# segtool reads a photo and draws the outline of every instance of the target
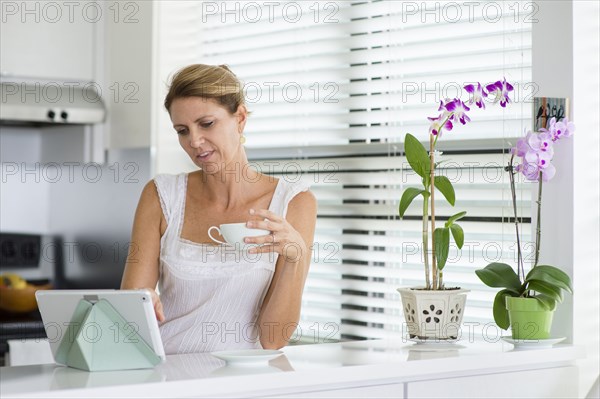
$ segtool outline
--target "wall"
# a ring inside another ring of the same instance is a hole
[[[127,254],[134,214],[141,191],[150,178],[150,148],[142,149],[112,150],[108,152],[107,161],[104,165],[90,164],[78,165],[72,169],[70,180],[67,169],[63,168],[63,179],[50,185],[50,201],[49,224],[51,232],[62,236],[64,240],[64,257],[66,268],[66,278],[69,286],[75,288],[106,288],[111,287],[118,288]]]
[[[535,17],[538,21],[533,24],[533,81],[540,87],[536,96],[557,97],[568,97],[571,101],[571,119],[575,121],[577,128],[574,136],[557,144],[555,148],[554,164],[557,169],[556,177],[543,187],[542,237],[540,263],[558,266],[572,276],[575,295],[566,295],[564,303],[557,309],[552,334],[556,337],[566,336],[569,342],[586,347],[588,358],[580,363],[580,391],[585,395],[598,377],[599,307],[598,249],[599,235],[599,183],[598,132],[598,31],[587,24],[578,24],[573,22],[586,20],[598,23],[598,2],[578,1],[538,1],[539,10]]]
[[[0,160],[2,175],[0,190],[1,209],[0,231],[63,235],[67,276],[90,284],[105,280],[120,280],[136,206],[143,186],[151,177],[151,136],[152,66],[153,2],[92,2],[91,12],[101,7],[103,11],[92,19],[81,13],[87,3],[75,4],[75,23],[69,23],[68,4],[53,3],[52,9],[63,13],[57,24],[49,21],[43,3],[29,4],[10,2],[16,13],[11,15],[10,36],[2,35],[2,40],[10,44],[7,59],[18,64],[20,52],[36,55],[53,67],[44,68],[38,58],[35,67],[29,74],[36,80],[46,73],[70,80],[75,78],[97,82],[107,109],[108,121],[93,127],[56,126],[41,128],[0,126]],[[48,52],[48,39],[55,44],[64,42],[55,38],[70,39],[82,45],[61,47],[62,52]],[[44,27],[52,25],[54,35],[46,39]]]
[[[112,150],[108,152],[107,162],[102,165],[91,163],[80,163],[71,168],[63,166],[61,179],[50,184],[50,201],[49,224],[52,233],[71,233],[76,234],[95,231],[99,234],[110,234],[129,233],[132,225],[134,213],[142,188],[150,178],[150,149],[129,149],[127,150]]]
[[[572,6],[571,1],[538,2],[539,10],[535,17],[538,21],[533,24],[532,78],[539,89],[535,97],[566,97],[573,103],[573,72],[572,57],[573,53],[572,18]],[[573,142],[576,138],[562,140],[556,143],[553,163],[557,170],[556,176],[550,182],[543,185],[540,264],[548,264],[557,266],[573,277],[573,244],[565,241],[573,230]],[[558,336],[565,336],[572,342],[573,333],[572,328],[572,297],[567,294],[564,304],[556,312],[557,321],[553,326],[553,335]],[[537,188],[532,195],[537,199]],[[556,245],[559,241],[563,245]],[[535,220],[532,225],[535,229]]]
[[[94,163],[53,161],[41,163],[35,154],[44,133],[20,131],[13,135],[3,130],[0,134],[4,153],[16,144],[26,152],[31,152],[22,162],[7,161],[6,154],[1,159],[2,182],[0,191],[1,211],[0,231],[61,235],[64,241],[63,249],[66,269],[65,274],[73,288],[99,288],[118,287],[127,253],[133,219],[140,193],[151,176],[150,149],[111,150],[107,154],[107,162],[102,165]]]
[[[188,51],[191,47],[200,50],[200,37],[194,29],[188,29],[189,21],[181,22],[181,15],[201,15],[200,2],[155,2],[155,9],[156,20],[155,37],[156,44],[154,65],[155,65],[155,101],[152,108],[153,122],[155,127],[153,140],[155,151],[155,173],[177,173],[193,171],[198,169],[179,145],[178,138],[172,126],[170,118],[163,105],[164,98],[167,94],[170,77],[179,69],[190,64],[198,63],[200,59],[199,52]]]
[[[99,66],[100,73],[97,79],[103,79],[107,94],[108,119],[106,124],[107,136],[107,147],[120,149],[129,148],[150,148],[153,125],[151,117],[151,107],[155,102],[153,95],[153,71],[155,67],[153,61],[153,23],[155,2],[151,1],[121,2],[118,16],[112,11],[117,3],[109,2],[101,2],[109,18],[104,19],[104,47]]]
[[[599,252],[600,232],[600,136],[599,132],[600,120],[598,112],[600,108],[600,81],[599,77],[600,63],[600,3],[595,1],[574,1],[573,6],[573,20],[592,22],[592,24],[576,23],[573,27],[573,117],[577,125],[577,134],[574,138],[573,180],[574,196],[573,220],[574,230],[573,238],[574,290],[575,290],[573,315],[574,325],[574,344],[585,345],[587,349],[587,359],[580,362],[581,392],[585,393],[596,379],[596,392],[594,397],[599,397],[597,383],[600,370],[600,336],[598,332],[600,328],[600,257]]]
[[[34,166],[41,158],[41,137],[38,129],[28,129],[0,126],[0,231],[48,233],[50,229],[49,224],[49,208],[50,186],[45,180],[41,178],[39,169]],[[29,180],[29,184],[24,183]]]

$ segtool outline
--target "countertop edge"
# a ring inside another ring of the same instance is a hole
[[[406,361],[361,365],[343,365],[329,369],[302,370],[275,374],[259,374],[158,382],[104,387],[82,388],[47,391],[42,392],[2,393],[2,398],[59,398],[124,396],[131,397],[157,398],[162,397],[182,397],[182,392],[189,392],[189,396],[197,397],[227,395],[258,396],[269,394],[275,395],[313,389],[335,389],[339,387],[347,388],[433,379],[508,372],[521,370],[551,368],[573,364],[575,360],[586,357],[584,348],[570,345],[558,345],[553,348],[535,350],[536,357],[531,356],[532,350],[525,350],[487,353],[475,356],[430,359],[411,362],[409,368]]]

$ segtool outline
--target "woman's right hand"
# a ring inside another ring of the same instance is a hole
[[[158,295],[155,290],[150,290],[153,305],[156,316],[158,321],[161,322],[165,321],[165,318],[163,310],[162,304]]]

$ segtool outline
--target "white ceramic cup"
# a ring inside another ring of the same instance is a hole
[[[248,244],[244,242],[244,237],[251,237],[268,235],[271,233],[267,230],[259,229],[253,229],[246,227],[246,223],[230,223],[218,225],[220,226],[211,226],[208,230],[208,236],[215,242],[221,244],[226,244],[238,247],[247,247],[256,246],[259,244]],[[213,229],[215,230],[226,240],[224,242],[212,236]]]

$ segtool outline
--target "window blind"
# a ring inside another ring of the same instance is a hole
[[[495,2],[463,3],[457,2],[350,1],[210,2],[196,3],[176,2],[160,5],[176,26],[165,24],[165,31],[188,31],[191,36],[178,46],[178,52],[193,55],[194,61],[209,64],[227,64],[242,79],[252,115],[246,127],[247,151],[255,168],[291,181],[302,179],[311,184],[319,206],[311,267],[304,294],[301,320],[295,339],[307,341],[316,340],[377,338],[401,334],[403,319],[397,287],[422,285],[419,204],[413,204],[403,220],[398,219],[397,206],[403,189],[420,184],[403,155],[403,139],[407,131],[426,142],[428,126],[426,117],[435,115],[440,99],[458,96],[463,85],[478,81],[488,83],[504,77],[515,85],[514,104],[505,109],[489,104],[486,111],[472,109],[473,122],[445,134],[438,144],[446,163],[441,171],[456,185],[456,210],[439,201],[435,211],[440,221],[459,210],[469,211],[462,224],[467,238],[461,254],[453,247],[444,275],[447,286],[460,286],[470,289],[464,320],[475,334],[483,334],[492,319],[491,306],[495,292],[479,282],[473,271],[495,260],[514,264],[514,226],[506,172],[508,142],[514,142],[531,123],[531,101],[536,89],[531,83],[531,26],[536,14],[527,2]],[[528,253],[531,185],[519,181],[519,216],[524,218],[523,239]]]

